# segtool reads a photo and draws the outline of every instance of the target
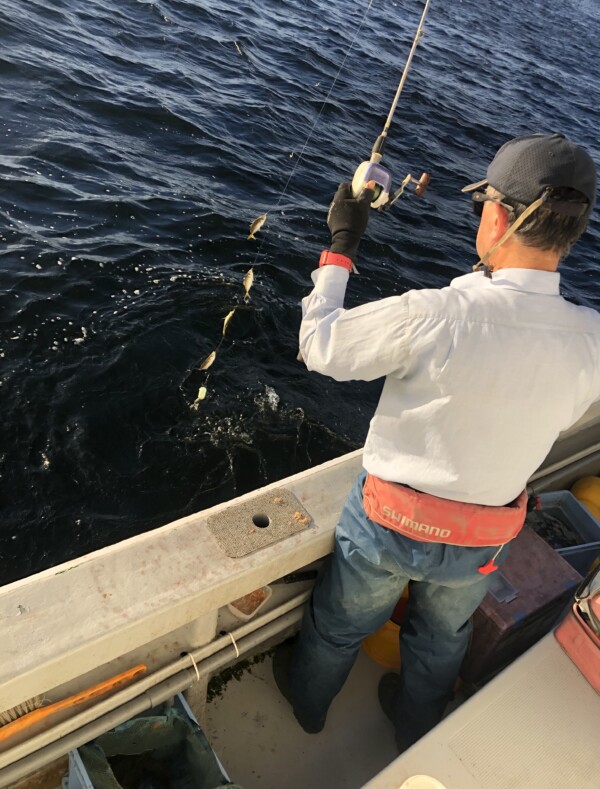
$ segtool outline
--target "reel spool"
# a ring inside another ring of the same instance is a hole
[[[359,195],[369,181],[375,181],[376,185],[371,203],[372,208],[379,209],[386,205],[390,198],[390,193],[392,182],[392,176],[390,171],[379,163],[370,161],[365,161],[360,164],[355,172],[352,182],[352,191],[355,198]]]

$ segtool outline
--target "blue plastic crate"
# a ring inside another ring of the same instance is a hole
[[[582,577],[586,577],[595,561],[600,558],[600,541],[596,542],[581,545],[557,549],[557,553],[561,555]]]
[[[69,770],[67,775],[62,781],[63,789],[94,789],[90,779],[77,750],[69,751]]]
[[[600,542],[600,523],[570,491],[558,491],[550,493],[541,494],[539,498],[541,506],[541,510],[555,517],[568,526],[579,535],[583,543]]]
[[[570,491],[559,491],[540,495],[539,498],[542,511],[558,519],[580,537],[581,545],[559,548],[555,550],[584,577],[593,563],[600,555],[600,523]]]

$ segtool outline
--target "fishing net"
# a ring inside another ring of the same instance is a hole
[[[135,718],[79,748],[79,754],[94,789],[216,789],[223,786],[232,789],[243,789],[239,785],[230,783],[224,774],[204,734],[197,724],[176,708],[168,708],[164,714]]]

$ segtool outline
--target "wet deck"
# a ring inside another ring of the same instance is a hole
[[[224,689],[223,696],[212,701],[207,708],[206,734],[232,780],[241,784],[246,789],[295,789],[359,789],[398,756],[391,724],[380,709],[377,699],[377,687],[380,676],[387,671],[361,651],[347,683],[333,703],[324,731],[316,735],[308,735],[298,725],[287,702],[280,694],[273,681],[270,658],[255,666],[238,681],[232,679]]]

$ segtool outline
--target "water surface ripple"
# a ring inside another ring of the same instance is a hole
[[[0,0],[3,47],[0,56],[0,237],[3,247],[0,295],[0,391],[3,409],[0,464],[2,506],[0,583],[5,583],[222,501],[353,449],[364,439],[381,384],[342,384],[307,372],[296,360],[299,301],[309,288],[309,274],[328,239],[324,210],[335,188],[367,154],[387,113],[423,7],[417,0],[376,0],[327,105],[322,104],[368,4],[367,0],[272,0],[262,3],[222,0],[54,0]],[[600,158],[597,130],[599,59],[596,37],[600,14],[595,0],[531,0],[514,11],[495,0],[435,1],[395,120],[386,160],[399,177],[429,169],[433,180],[425,200],[403,199],[387,216],[374,215],[361,252],[361,275],[350,282],[349,305],[418,287],[440,287],[472,265],[475,225],[460,185],[483,176],[487,159],[503,141],[521,132],[563,130]],[[565,268],[562,289],[575,302],[600,307],[596,278],[597,218]],[[237,312],[210,376],[208,397],[197,412],[190,407],[204,378],[195,368],[217,343],[223,316],[242,301],[241,278],[252,261],[257,265],[251,304]],[[257,243],[246,241],[248,222],[280,201]],[[321,108],[321,116],[285,196],[280,195]]]

